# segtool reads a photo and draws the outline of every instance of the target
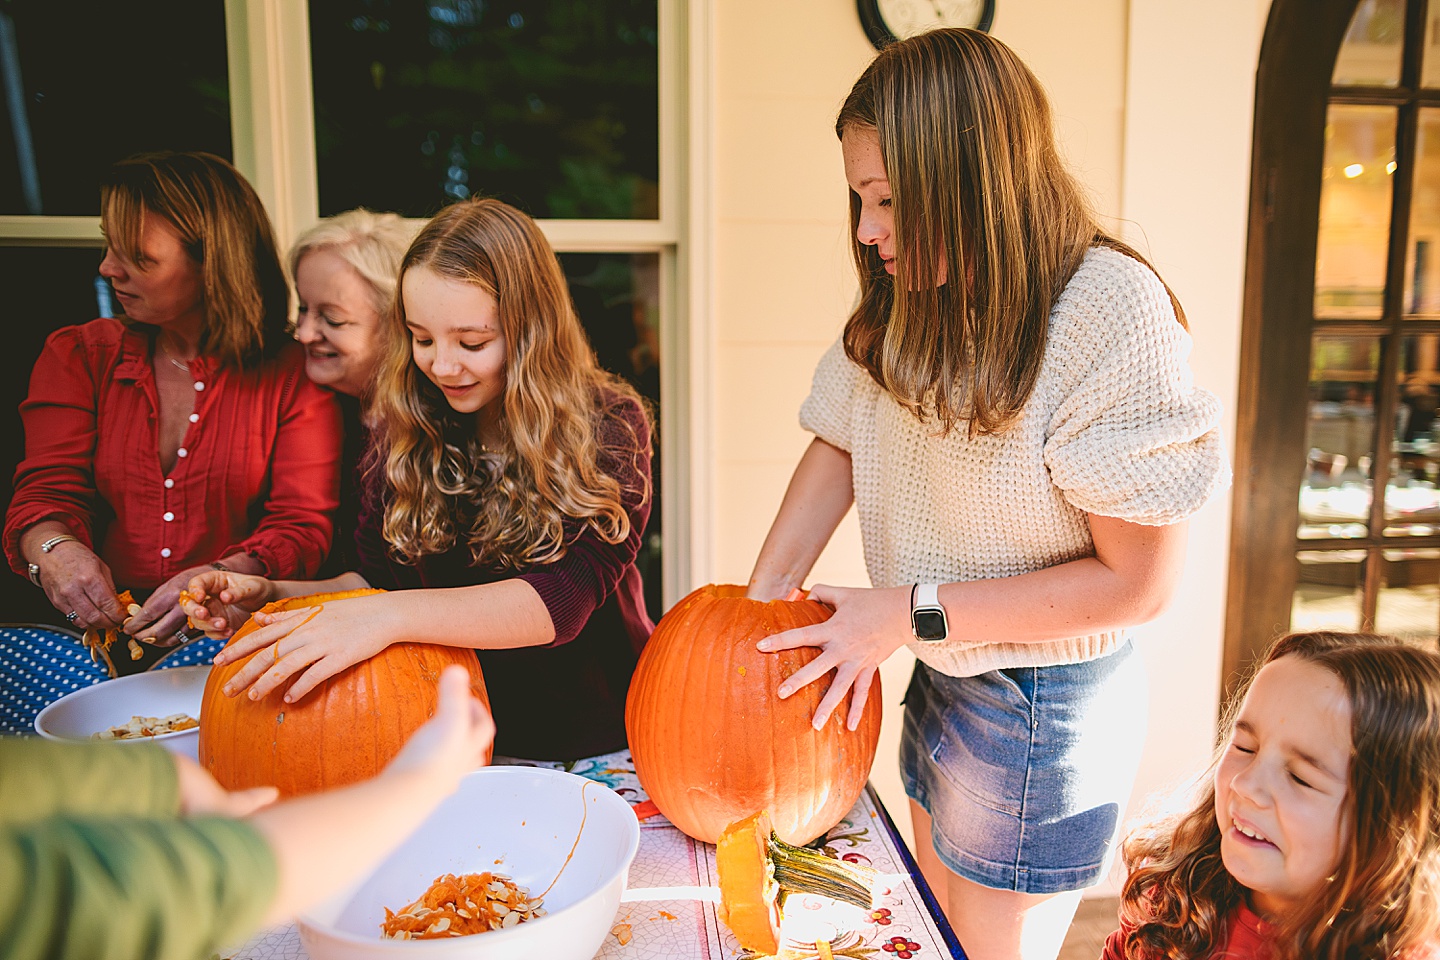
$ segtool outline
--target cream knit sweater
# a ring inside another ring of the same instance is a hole
[[[802,427],[849,453],[867,568],[873,585],[881,588],[916,582],[944,583],[1011,577],[1094,554],[1087,512],[1150,525],[1174,524],[1192,514],[1229,481],[1218,431],[1220,406],[1216,396],[1195,386],[1186,362],[1192,340],[1175,319],[1165,288],[1147,267],[1109,248],[1092,248],[1052,310],[1045,356],[1035,387],[1018,420],[1004,434],[969,438],[962,423],[945,438],[901,407],[834,343],[821,360],[799,417]],[[1111,653],[1125,636],[1119,631],[1045,642],[1006,642],[1003,636],[909,644],[918,658],[948,676],[968,676],[1002,668],[1079,662]],[[964,622],[963,611],[950,610],[952,629]]]

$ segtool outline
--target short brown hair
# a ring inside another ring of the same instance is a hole
[[[175,230],[202,274],[204,324],[199,350],[237,368],[275,353],[285,341],[290,296],[270,222],[256,191],[228,161],[209,153],[167,151],[134,155],[114,164],[101,186],[102,224],[109,244],[134,262],[139,260],[141,225],[145,211],[164,218]]]

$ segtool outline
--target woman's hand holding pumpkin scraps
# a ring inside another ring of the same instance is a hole
[[[253,613],[274,599],[274,583],[263,577],[227,571],[207,570],[189,579],[179,598],[181,608],[194,625],[202,629],[208,637],[228,638],[246,622]]]
[[[811,721],[820,730],[853,687],[846,727],[856,730],[880,663],[912,638],[909,620],[910,586],[886,589],[834,587],[816,584],[808,596],[835,609],[835,614],[825,622],[764,637],[756,646],[764,653],[803,647],[818,647],[820,654],[788,678],[776,691],[782,700],[834,670],[835,674]]]
[[[264,698],[298,673],[300,677],[285,691],[284,702],[296,702],[322,682],[354,664],[373,657],[404,634],[402,626],[392,616],[398,603],[395,595],[379,594],[324,602],[316,606],[253,616],[258,628],[222,650],[214,659],[217,664],[239,660],[259,651],[222,689],[227,696],[236,696],[247,690],[251,700]]]

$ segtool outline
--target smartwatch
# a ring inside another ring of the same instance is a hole
[[[918,583],[912,586],[911,605],[911,618],[912,632],[916,640],[926,642],[944,641],[948,636],[948,621],[945,610],[939,601],[937,584],[922,584]]]

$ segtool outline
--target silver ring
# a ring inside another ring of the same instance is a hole
[[[78,619],[78,611],[72,611],[64,615],[65,617],[71,624],[75,624]]]

